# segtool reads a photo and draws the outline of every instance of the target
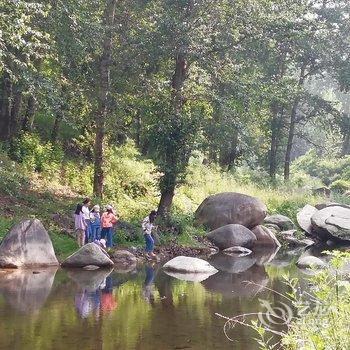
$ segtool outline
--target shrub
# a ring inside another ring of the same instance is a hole
[[[62,149],[58,145],[54,145],[49,142],[43,143],[36,134],[24,133],[14,140],[12,142],[10,146],[9,154],[12,159],[24,165],[28,170],[32,171],[45,173],[51,177],[59,172],[61,162],[62,162],[64,154]]]
[[[29,187],[29,181],[28,177],[24,174],[23,170],[14,162],[9,159],[5,154],[0,154],[0,192],[4,193],[11,196],[18,196],[21,192]]]
[[[345,180],[340,179],[331,183],[330,188],[332,190],[341,193],[343,193],[350,189],[350,182],[349,182]]]

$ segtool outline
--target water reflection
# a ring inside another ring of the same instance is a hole
[[[221,271],[214,275],[210,277],[202,283],[206,289],[212,292],[219,293],[225,297],[251,297],[256,296],[259,292],[263,291],[269,280],[269,279],[264,267],[255,265],[248,269],[243,272],[237,273],[230,273],[223,271]],[[248,283],[252,282],[253,284]]]
[[[85,319],[92,315],[95,319],[99,319],[100,316],[111,312],[117,308],[117,302],[113,295],[113,278],[111,275],[112,270],[103,270],[88,271],[75,269],[68,272],[69,277],[77,284],[78,290],[75,295],[74,300],[75,307],[78,314],[81,318]]]
[[[108,270],[85,271],[80,269],[70,270],[59,270],[54,277],[43,274],[35,283],[29,282],[33,277],[38,279],[41,274],[14,279],[11,286],[8,277],[0,275],[0,349],[40,349],[64,350],[68,348],[142,350],[185,348],[199,350],[203,349],[238,350],[258,350],[259,346],[255,341],[256,334],[249,329],[237,327],[231,330],[230,336],[235,339],[235,343],[229,342],[222,333],[224,321],[215,316],[216,313],[232,316],[261,310],[260,299],[267,299],[274,305],[279,305],[280,297],[261,287],[265,285],[284,294],[288,289],[279,276],[287,270],[273,263],[261,267],[258,262],[268,260],[268,254],[264,253],[238,263],[237,259],[225,259],[216,257],[217,265],[225,269],[201,282],[188,282],[165,274],[160,265],[149,264],[139,267],[134,273],[120,273]],[[34,314],[20,314],[13,312],[13,307],[21,309],[23,304],[39,311]],[[292,276],[301,272],[296,268],[287,267]],[[30,289],[37,298],[28,298]],[[16,330],[16,338],[7,335]],[[254,282],[254,285],[246,285],[247,280]]]
[[[43,305],[49,296],[53,283],[57,268],[49,268],[49,269],[33,271],[31,270],[15,270],[10,272],[6,272],[0,279],[0,293],[11,307],[21,313],[30,314],[39,310]]]
[[[144,298],[148,303],[152,304],[154,301],[154,299],[152,291],[152,286],[154,278],[154,267],[151,265],[146,265],[145,268],[146,275],[145,280],[143,286],[143,294]]]

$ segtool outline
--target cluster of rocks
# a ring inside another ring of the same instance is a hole
[[[297,219],[299,226],[310,236],[318,241],[339,244],[350,244],[350,206],[333,203],[329,203],[327,204],[320,204],[315,206],[307,205],[298,212]]]
[[[25,268],[46,267],[59,266],[50,237],[41,222],[35,218],[30,220],[26,220],[16,225],[9,231],[0,244],[0,268]],[[87,270],[92,270],[100,268],[106,268],[114,266],[121,271],[128,270],[136,268],[137,258],[130,252],[123,250],[114,251],[111,256],[99,246],[94,243],[88,243],[64,260],[61,265],[62,267],[73,268],[83,268]]]
[[[258,199],[244,194],[232,192],[226,192],[213,195],[205,199],[196,211],[195,215],[197,223],[204,225],[211,230],[206,236],[215,246],[221,250],[237,246],[251,249],[259,247],[279,247],[280,244],[273,232],[267,227],[262,225],[267,213],[267,209],[264,203]]]

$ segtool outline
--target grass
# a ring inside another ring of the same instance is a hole
[[[45,171],[39,174],[28,168],[25,163],[21,164],[15,163],[8,158],[5,152],[0,153],[0,202],[2,213],[0,220],[0,239],[12,225],[24,219],[35,217],[41,220],[48,231],[59,259],[63,259],[77,248],[75,241],[68,233],[73,233],[72,214],[77,203],[85,196],[92,195],[88,192],[91,188],[91,177],[88,172],[69,171],[69,179],[63,162],[61,172],[57,171],[57,163],[52,170],[49,164],[44,164]],[[324,198],[312,196],[309,187],[298,187],[292,184],[273,186],[264,181],[256,182],[252,176],[238,172],[223,172],[215,166],[206,166],[194,158],[189,166],[186,181],[176,189],[172,215],[167,222],[159,223],[160,242],[167,244],[171,239],[184,246],[195,246],[199,244],[197,238],[205,233],[204,228],[193,226],[193,214],[201,202],[209,195],[228,191],[240,192],[260,198],[266,205],[270,214],[278,213],[283,214],[295,220],[297,211],[306,204],[313,204],[328,201]],[[117,165],[110,168],[107,179],[109,188],[115,188],[115,191],[109,190],[105,201],[99,204],[113,203],[121,218],[127,224],[126,228],[118,230],[114,238],[114,243],[120,246],[143,246],[144,242],[140,225],[143,218],[150,210],[155,208],[159,199],[159,194],[156,184],[158,175],[148,161],[140,160],[136,150],[129,144],[115,154],[109,155],[112,163]],[[334,194],[333,200],[343,203],[350,203],[350,199]],[[76,183],[87,183],[85,193],[75,186]],[[59,213],[59,222],[53,220],[53,213]],[[74,170],[74,165],[71,160],[70,167]],[[34,140],[37,148],[38,141]]]

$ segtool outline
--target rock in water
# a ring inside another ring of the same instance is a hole
[[[238,257],[250,255],[252,252],[250,249],[239,246],[234,246],[229,248],[228,248],[224,250],[223,249],[223,253],[234,256],[240,256]]]
[[[338,206],[331,206],[318,211],[312,216],[311,220],[313,231],[322,241],[332,240],[339,241],[343,240],[348,241],[350,240],[350,209]]]
[[[212,230],[228,224],[239,224],[248,228],[252,228],[260,224],[266,216],[267,210],[266,205],[256,198],[239,193],[231,192],[226,192],[213,195],[206,198],[197,209],[195,214],[196,222],[199,224],[204,224]]]
[[[229,224],[212,231],[205,236],[214,244],[220,249],[223,250],[235,246],[247,247],[251,247],[256,241],[256,237],[253,232],[252,232],[247,228],[241,225],[237,224]]]
[[[14,226],[3,239],[0,246],[0,267],[9,268],[44,266],[55,266],[59,265],[58,261],[56,257],[50,237],[40,221],[37,219],[32,219],[30,220],[26,220]]]
[[[318,268],[322,268],[326,267],[326,265],[321,259],[314,256],[313,256],[307,255],[309,256],[301,256],[296,263],[298,267],[303,268],[313,268],[311,267]]]
[[[252,231],[255,235],[257,239],[254,243],[255,246],[266,247],[280,247],[281,245],[280,243],[273,232],[268,228],[262,225],[259,225],[252,229]]]
[[[133,254],[128,251],[124,250],[115,250],[111,255],[111,260],[114,262],[115,266],[114,266],[117,271],[118,269],[118,272],[124,272],[122,271],[128,272],[133,270],[136,269],[137,259]]]
[[[318,211],[315,207],[308,204],[307,203],[297,214],[297,221],[301,229],[311,235],[312,234],[312,230],[311,217]]]
[[[201,259],[183,256],[179,256],[172,259],[162,266],[165,270],[178,272],[197,273],[210,273],[214,274],[218,271],[206,261]]]
[[[279,214],[275,214],[275,215],[268,216],[264,219],[264,223],[268,224],[272,224],[276,225],[282,230],[289,230],[294,228],[294,224],[291,219],[283,215]]]
[[[63,267],[84,267],[88,265],[93,265],[101,267],[113,266],[113,261],[109,257],[106,252],[103,251],[97,244],[93,243],[88,243],[82,247],[77,251],[73,254],[68,257],[62,264]]]

